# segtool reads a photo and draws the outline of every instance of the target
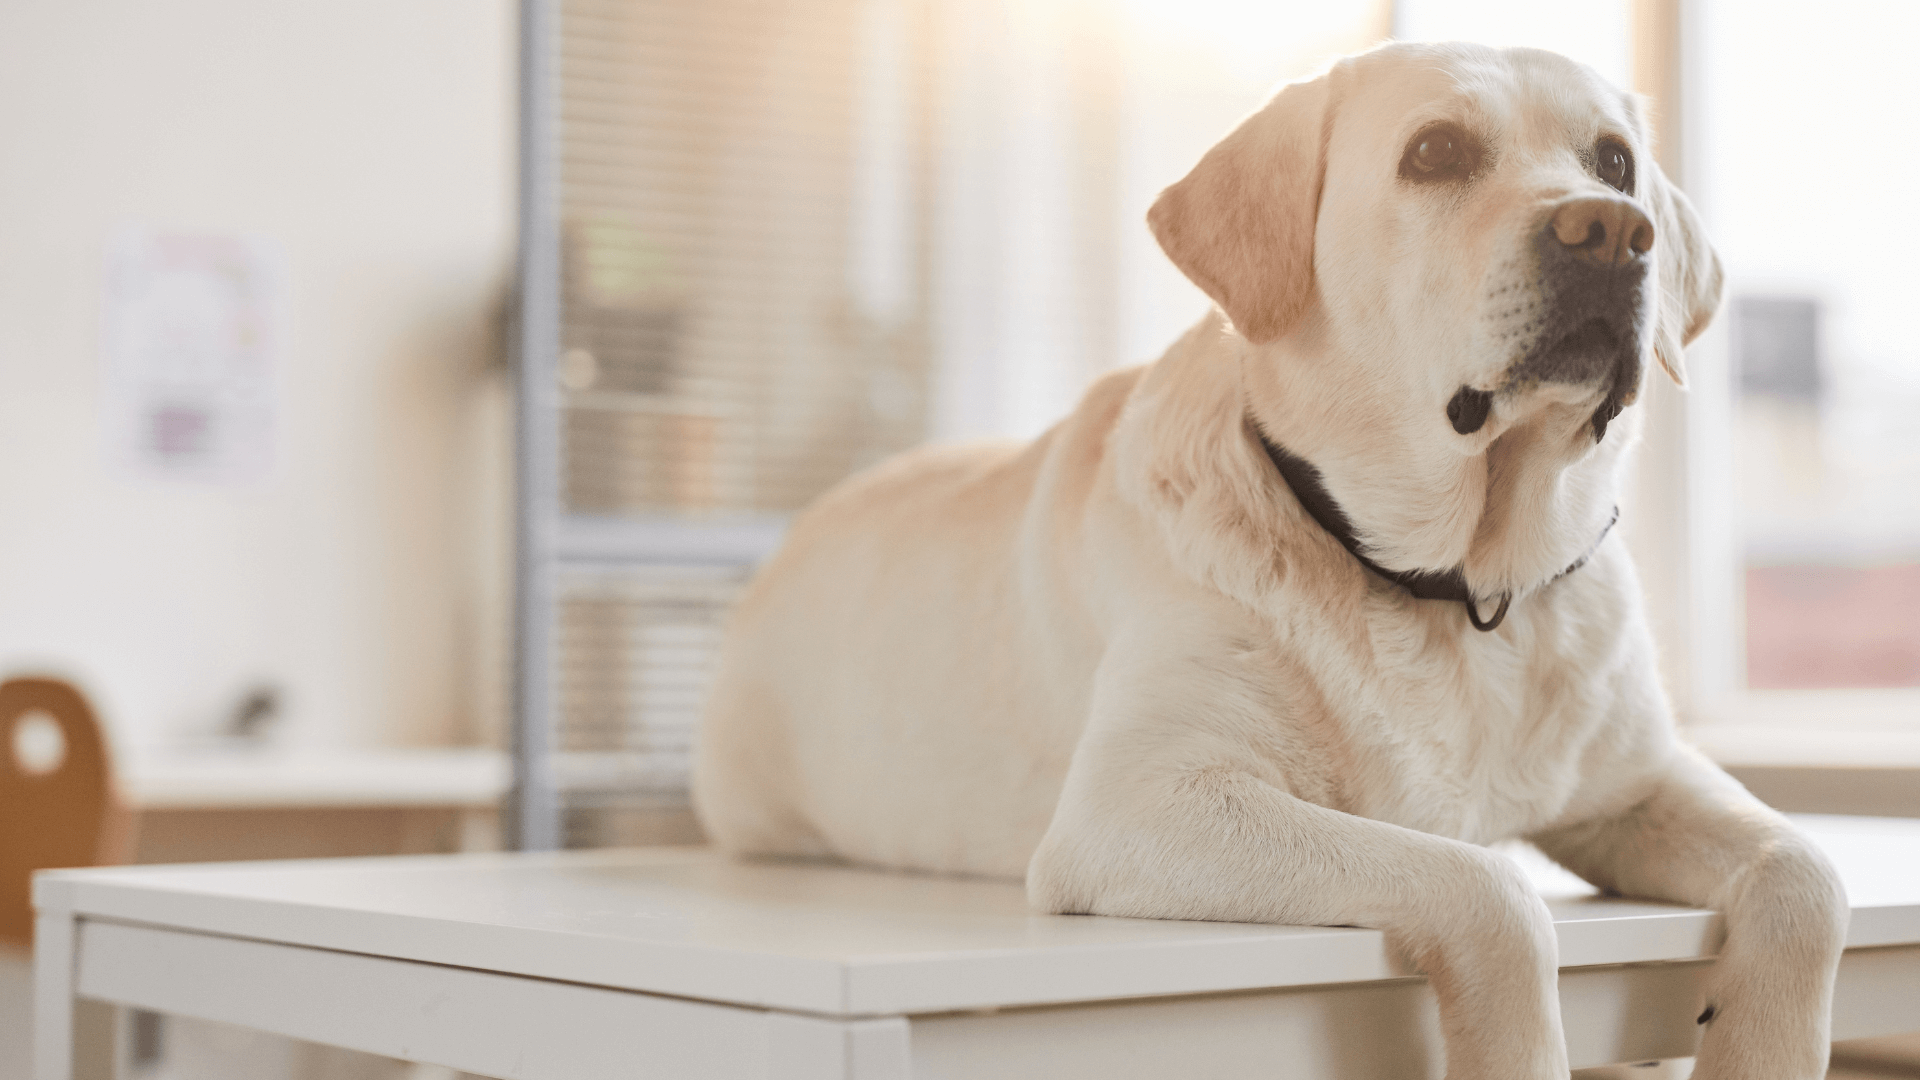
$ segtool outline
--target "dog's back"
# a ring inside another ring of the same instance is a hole
[[[1049,823],[1074,744],[1084,723],[1086,676],[1061,678],[1080,665],[1052,654],[1084,634],[1060,634],[1059,620],[1077,617],[1079,597],[1054,595],[1034,605],[1035,590],[1058,589],[1050,545],[1022,542],[1030,529],[1068,538],[1078,530],[1056,519],[1084,504],[1115,416],[1138,370],[1104,379],[1073,416],[1032,444],[995,443],[927,448],[896,459],[844,482],[798,518],[780,552],[764,568],[736,611],[703,724],[694,780],[696,804],[712,841],[737,854],[838,856],[866,863],[936,871],[1019,876]],[[903,755],[939,768],[903,767]]]

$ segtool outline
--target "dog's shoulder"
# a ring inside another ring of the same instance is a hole
[[[1362,631],[1356,599],[1366,591],[1365,575],[1337,543],[1300,510],[1253,435],[1233,339],[1225,333],[1225,320],[1215,311],[1137,378],[1110,436],[1106,510],[1138,519],[1151,534],[1171,570],[1190,586],[1218,595],[1248,610],[1270,613],[1280,607],[1304,607],[1316,611],[1324,629],[1341,623],[1354,634]]]

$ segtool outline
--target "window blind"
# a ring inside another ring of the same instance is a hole
[[[743,567],[681,567],[663,565],[572,571],[563,576],[559,615],[558,727],[552,761],[557,787],[566,794],[563,835],[568,847],[694,839],[686,812],[686,781],[699,715],[718,655],[724,621],[747,576]]]
[[[914,86],[901,57],[910,27],[867,0],[714,0],[569,0],[561,5],[560,142],[564,499],[573,513],[696,516],[783,513],[797,509],[849,472],[919,440],[924,430],[928,381],[924,277],[918,271],[916,216],[926,200]],[[870,282],[867,264],[880,264],[899,280]]]
[[[694,839],[685,790],[693,737],[729,609],[761,550],[710,542],[730,522],[764,522],[792,513],[847,474],[923,439],[930,382],[923,219],[927,192],[924,73],[906,60],[923,29],[906,3],[885,0],[562,0],[557,9],[559,320],[554,398],[558,410],[560,530],[592,538],[590,562],[570,564],[556,577],[549,779],[560,800],[562,841],[571,847]]]

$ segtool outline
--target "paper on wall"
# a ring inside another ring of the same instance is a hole
[[[264,480],[271,470],[274,452],[276,358],[281,336],[281,274],[272,246],[255,238],[129,230],[117,235],[109,250],[103,317],[105,417],[111,456],[137,476],[242,483]]]

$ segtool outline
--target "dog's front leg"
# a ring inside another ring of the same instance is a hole
[[[1089,727],[1077,749],[1057,813],[1029,868],[1028,891],[1033,905],[1048,912],[1377,928],[1428,976],[1437,994],[1450,1080],[1564,1080],[1569,1073],[1556,996],[1557,944],[1549,912],[1524,877],[1506,859],[1479,847],[1331,810],[1288,794],[1280,749],[1287,710],[1268,687],[1273,674],[1226,644],[1209,657],[1189,639],[1181,651],[1115,648],[1101,667]]]
[[[1705,1027],[1694,1076],[1698,1080],[1816,1080],[1826,1072],[1833,982],[1844,941],[1849,910],[1842,885],[1828,860],[1784,819],[1695,752],[1683,749],[1653,794],[1620,815],[1565,828],[1533,838],[1545,852],[1595,884],[1625,894],[1713,908],[1725,913],[1726,939],[1698,1015]]]

